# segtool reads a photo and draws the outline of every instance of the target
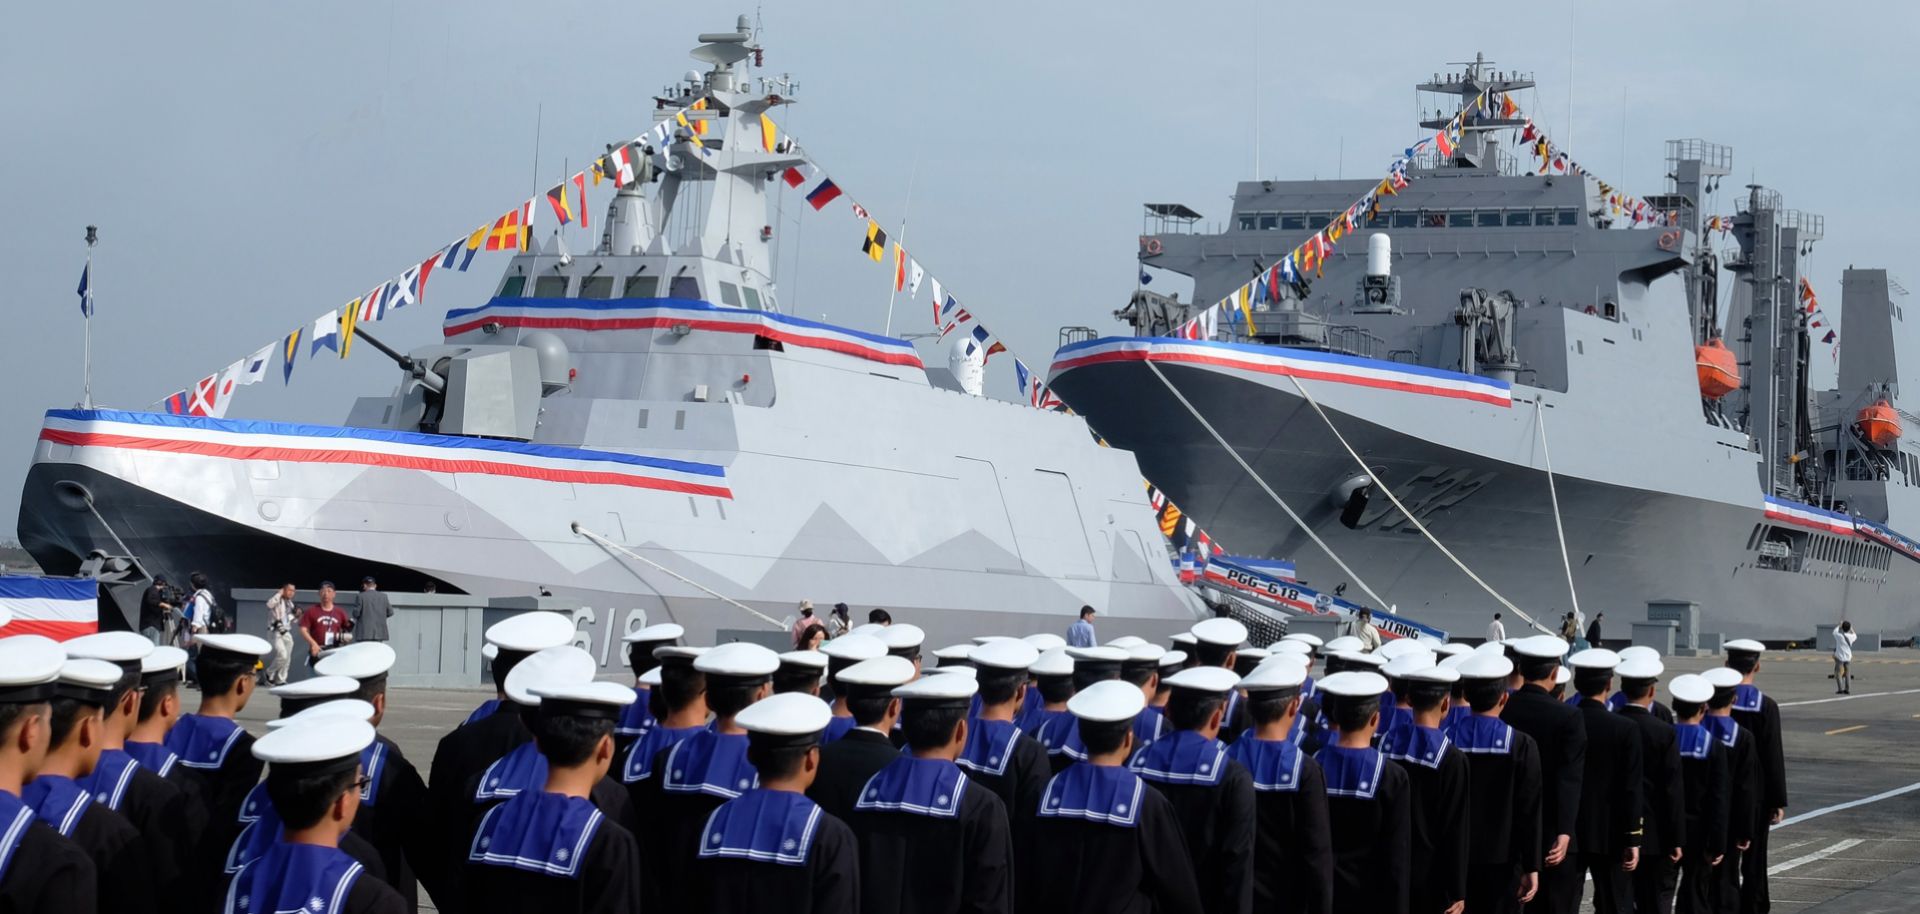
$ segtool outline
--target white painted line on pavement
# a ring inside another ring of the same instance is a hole
[[[1905,695],[1920,693],[1920,689],[1908,689],[1904,690],[1875,693],[1864,693],[1857,695],[1843,695],[1828,698],[1779,703],[1781,707],[1794,707],[1877,697]]]
[[[1866,805],[1920,790],[1920,782],[1911,784],[1871,796],[1813,810],[1790,817],[1771,827],[1775,830],[1791,825],[1831,813]]]
[[[1792,870],[1804,865],[1824,859],[1863,843],[1863,839],[1852,838],[1844,839],[1826,847],[1808,854],[1778,863],[1768,868],[1767,875],[1771,876]]]

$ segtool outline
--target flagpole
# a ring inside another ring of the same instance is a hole
[[[900,226],[899,238],[895,243],[898,249],[895,258],[904,257],[908,213],[910,209],[914,185],[917,179],[918,152],[917,151],[910,175],[909,185],[902,211],[902,219]],[[889,295],[883,335],[891,337],[891,323],[897,291],[894,277],[898,270],[903,268],[901,264],[896,262],[888,278]]]
[[[90,303],[92,291],[91,268],[91,258],[94,246],[97,242],[97,227],[89,224],[86,228],[85,240],[87,247],[87,254],[85,272],[87,279],[87,292],[83,304],[83,394],[82,409],[93,409],[91,397],[91,343],[90,324],[92,309]]]

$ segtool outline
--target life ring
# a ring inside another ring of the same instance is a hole
[[[1677,231],[1667,231],[1660,235],[1657,242],[1660,249],[1668,251],[1673,251],[1677,249],[1681,234]]]
[[[1140,242],[1141,248],[1143,253],[1150,256],[1154,255],[1158,255],[1162,253],[1162,246],[1161,242],[1157,237],[1147,236],[1141,236]]]

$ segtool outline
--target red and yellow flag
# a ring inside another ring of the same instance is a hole
[[[499,217],[488,231],[484,245],[484,251],[523,250],[525,233],[521,210],[517,208]]]
[[[759,117],[759,123],[761,135],[761,141],[764,151],[772,154],[775,150],[777,139],[777,129],[775,123],[763,112]]]

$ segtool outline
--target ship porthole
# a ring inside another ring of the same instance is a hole
[[[258,514],[265,520],[269,522],[273,522],[278,520],[281,514],[280,508],[277,502],[269,501],[262,501],[258,507]]]

